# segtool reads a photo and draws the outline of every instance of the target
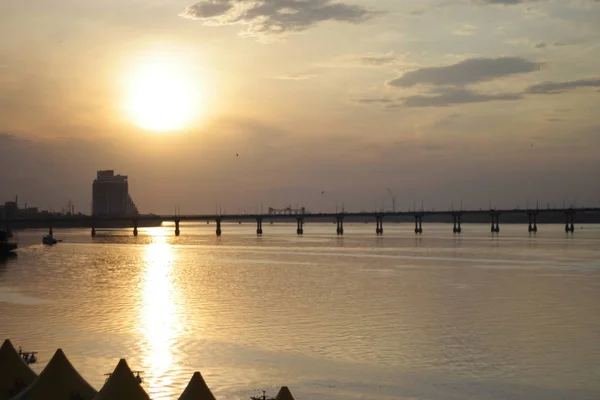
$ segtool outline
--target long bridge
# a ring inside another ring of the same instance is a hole
[[[175,227],[174,234],[180,236],[180,222],[187,221],[214,221],[216,225],[216,236],[222,236],[222,222],[227,221],[239,222],[244,221],[256,221],[256,235],[263,235],[263,220],[274,221],[296,221],[296,232],[299,236],[304,234],[304,223],[308,220],[330,220],[336,223],[336,232],[339,236],[344,234],[344,220],[350,218],[361,219],[365,221],[372,220],[376,222],[375,234],[383,235],[384,230],[383,223],[385,218],[414,218],[414,233],[423,234],[423,220],[432,217],[452,218],[453,224],[453,233],[458,234],[462,232],[462,219],[466,216],[486,217],[491,224],[490,231],[496,234],[500,232],[500,217],[508,215],[519,216],[526,216],[528,220],[528,232],[533,233],[538,231],[538,216],[545,214],[564,215],[564,228],[566,233],[573,233],[575,229],[575,215],[580,214],[600,214],[600,208],[572,208],[522,209],[508,209],[428,211],[419,210],[392,212],[357,212],[323,213],[281,214],[276,213],[264,214],[209,214],[187,215],[152,215],[118,216],[58,215],[39,217],[5,218],[4,223],[7,230],[14,226],[33,224],[49,228],[50,235],[55,227],[66,226],[74,226],[91,228],[91,235],[95,237],[97,229],[107,225],[126,222],[133,228],[133,235],[138,236],[138,227],[149,222],[159,224],[166,221],[174,222]]]

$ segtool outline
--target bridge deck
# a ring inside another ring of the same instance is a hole
[[[434,216],[449,216],[458,215],[462,216],[475,215],[505,215],[510,214],[519,215],[536,214],[536,215],[553,213],[555,214],[600,213],[600,208],[550,208],[546,209],[524,209],[460,210],[403,211],[395,212],[359,212],[325,213],[285,214],[220,214],[174,215],[150,215],[106,217],[88,216],[62,216],[19,218],[9,218],[4,222],[20,222],[25,223],[37,222],[58,223],[63,222],[87,224],[91,226],[94,222],[111,221],[210,221],[216,220],[229,221],[244,221],[261,219],[278,220],[289,220],[299,218],[307,220],[312,219],[335,219],[339,217],[346,218],[376,218],[417,216],[423,218]]]

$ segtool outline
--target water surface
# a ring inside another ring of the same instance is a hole
[[[222,238],[215,237],[213,224],[181,224],[182,236],[174,237],[172,226],[142,229],[136,238],[128,231],[118,231],[91,238],[88,229],[56,230],[54,235],[65,242],[51,248],[39,244],[46,231],[32,230],[17,233],[20,249],[16,258],[0,263],[0,336],[10,338],[16,346],[42,352],[36,370],[41,371],[56,348],[61,347],[81,374],[97,389],[105,382],[103,374],[113,370],[119,358],[126,358],[132,368],[146,371],[144,387],[154,399],[177,399],[194,371],[200,370],[218,399],[245,399],[265,389],[273,395],[279,386],[288,385],[298,399],[600,399],[600,226],[587,226],[568,237],[559,225],[540,225],[540,233],[531,237],[523,226],[502,225],[500,235],[492,236],[487,225],[463,225],[463,235],[453,236],[451,225],[424,224],[424,235],[416,236],[409,224],[386,224],[384,237],[375,236],[375,224],[345,224],[345,237],[335,236],[335,224],[306,224],[304,237],[295,235],[295,224],[264,224],[265,236],[257,239],[253,224],[224,224]]]

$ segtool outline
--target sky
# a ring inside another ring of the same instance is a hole
[[[253,212],[270,207],[303,206],[314,212],[392,209],[390,189],[396,198],[396,209],[406,210],[422,203],[425,209],[473,208],[562,205],[600,206],[600,0],[267,0],[39,0],[35,2],[0,0],[0,202],[19,196],[19,203],[58,211],[72,201],[77,211],[90,213],[92,182],[98,169],[112,169],[129,176],[130,192],[141,212],[171,213],[177,205],[181,213]]]

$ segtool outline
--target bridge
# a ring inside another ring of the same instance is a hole
[[[210,214],[188,215],[145,215],[106,217],[82,215],[58,215],[40,218],[33,217],[25,218],[7,218],[3,221],[8,232],[12,226],[28,224],[35,224],[49,228],[49,234],[53,234],[53,228],[61,226],[74,226],[91,228],[91,235],[96,236],[96,230],[100,227],[116,223],[128,222],[133,229],[133,235],[138,236],[138,227],[145,222],[153,222],[157,224],[167,221],[174,222],[175,228],[174,232],[177,237],[181,234],[180,221],[214,221],[216,225],[216,236],[222,236],[222,222],[227,221],[239,222],[246,221],[256,221],[256,235],[263,235],[262,223],[265,219],[271,221],[283,221],[296,220],[296,232],[299,236],[304,234],[304,223],[309,220],[318,221],[328,220],[336,222],[336,235],[344,235],[344,220],[350,218],[360,219],[366,221],[371,220],[376,222],[375,234],[383,235],[384,230],[383,219],[400,218],[414,218],[415,234],[423,234],[423,221],[428,218],[439,217],[452,218],[453,224],[453,233],[458,234],[462,233],[462,219],[466,216],[473,216],[486,217],[491,224],[490,231],[496,234],[500,233],[500,217],[509,215],[518,216],[526,216],[528,220],[528,232],[535,234],[538,230],[538,216],[545,214],[555,214],[564,215],[564,231],[572,234],[575,230],[575,218],[577,214],[600,214],[600,208],[570,208],[524,209],[508,209],[428,211],[368,212],[316,213],[291,214],[287,213],[253,214]]]

